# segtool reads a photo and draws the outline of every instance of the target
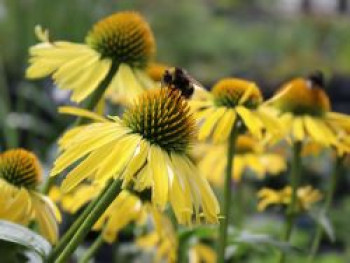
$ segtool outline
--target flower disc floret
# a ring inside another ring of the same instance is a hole
[[[25,150],[21,149],[13,149],[15,150],[10,150],[0,155],[0,178],[4,179],[9,183],[18,187],[23,187],[31,189],[36,187],[40,183],[41,179],[41,175],[39,163],[35,155]]]
[[[230,108],[234,108],[238,105],[242,105],[246,107],[251,109],[255,109],[262,101],[262,96],[260,91],[255,83],[239,79],[232,78],[228,78],[220,81],[213,87],[213,92],[214,100],[217,106],[222,106]]]
[[[160,89],[155,89],[142,95],[132,107],[123,114],[123,119],[126,124],[134,133],[138,133],[152,144],[156,144],[167,152],[186,152],[191,142],[194,138],[195,126],[195,121],[191,114],[189,113],[190,109],[188,104],[179,91],[166,88],[162,88]]]
[[[155,41],[151,29],[145,20],[136,12],[119,12],[108,17],[98,22],[87,35],[86,40],[88,45],[99,52],[104,57],[113,59],[118,64],[125,63],[133,67],[144,68],[153,57],[155,52]]]

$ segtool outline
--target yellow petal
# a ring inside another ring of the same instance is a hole
[[[221,107],[219,108],[205,119],[203,124],[200,129],[198,136],[199,141],[200,140],[203,140],[207,138],[211,133],[213,129],[216,124],[224,114],[226,111],[227,110],[223,107]]]
[[[153,185],[152,202],[157,205],[162,209],[164,209],[168,199],[169,184],[168,165],[164,156],[167,153],[157,146],[152,145],[150,149],[149,157],[148,159],[150,167],[152,171],[153,177]]]
[[[305,136],[304,127],[304,123],[302,118],[296,117],[293,121],[293,127],[292,125],[293,130],[292,130],[294,137],[295,140],[298,141],[303,141]]]
[[[221,141],[226,141],[228,138],[232,129],[236,119],[236,114],[234,110],[227,110],[220,120],[219,120],[216,128],[214,131],[213,135],[213,139],[214,143],[223,142]]]
[[[100,115],[90,111],[80,108],[69,106],[62,106],[61,108],[60,106],[58,112],[62,114],[67,114],[81,117],[88,118],[95,121],[100,122],[109,122],[109,120]]]
[[[261,139],[262,135],[263,126],[260,119],[251,111],[248,109],[242,106],[237,106],[236,109],[237,113],[239,114],[242,119],[243,123],[252,134],[253,135],[258,138]]]

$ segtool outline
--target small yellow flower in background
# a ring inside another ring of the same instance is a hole
[[[232,179],[237,182],[241,181],[243,175],[245,171],[250,170],[261,180],[266,174],[276,175],[287,169],[286,168],[286,161],[281,155],[266,151],[264,145],[256,139],[251,136],[246,135],[242,135],[237,138],[234,160],[234,164],[232,172]],[[227,155],[227,146],[224,144],[218,144],[216,145],[207,145],[204,150],[206,154],[199,160],[198,165],[199,168],[208,180],[218,185],[222,185],[227,162],[226,153]]]
[[[27,226],[31,220],[35,220],[38,224],[40,233],[52,243],[56,243],[58,236],[58,230],[57,223],[62,219],[59,211],[51,200],[37,191],[37,188],[42,178],[42,173],[39,162],[36,156],[32,153],[22,149],[13,149],[0,154],[0,219],[6,220]]]
[[[216,223],[219,210],[218,202],[209,184],[189,158],[189,151],[195,137],[195,121],[189,112],[190,110],[187,102],[181,95],[179,91],[166,88],[149,90],[139,97],[131,107],[127,109],[122,118],[114,116],[107,120],[101,119],[94,123],[79,127],[68,133],[60,141],[62,152],[55,163],[50,176],[54,176],[65,170],[79,160],[82,161],[68,173],[61,186],[62,190],[67,192],[75,188],[84,180],[89,178],[97,182],[104,183],[110,178],[118,178],[123,180],[123,188],[130,186],[137,191],[152,189],[152,203],[161,209],[164,209],[169,200],[179,223],[184,224],[191,224],[194,215],[197,221],[202,217],[209,223]],[[83,110],[66,107],[61,109],[61,112],[83,116],[91,114]]]
[[[302,142],[313,141],[325,147],[333,146],[342,151],[346,151],[350,148],[348,142],[344,142],[340,137],[346,130],[350,128],[350,117],[342,113],[331,112],[331,107],[329,99],[323,88],[323,78],[319,73],[306,78],[300,78],[294,79],[284,85],[266,104],[272,106],[277,110],[277,114],[280,118],[283,125],[287,130],[292,140]]]
[[[131,98],[144,90],[144,82],[149,83],[151,80],[144,71],[152,60],[155,54],[155,42],[152,31],[147,23],[141,15],[136,12],[129,12],[125,11],[114,14],[96,23],[86,37],[86,44],[79,44],[63,41],[50,42],[48,39],[48,32],[36,29],[37,36],[42,42],[30,48],[30,57],[29,61],[30,65],[26,73],[26,78],[35,79],[45,77],[51,75],[59,88],[71,90],[73,92],[71,99],[76,102],[81,102],[97,89],[100,84],[108,75],[112,74],[112,79],[108,87],[108,92],[117,93],[122,97],[126,97]]]
[[[216,252],[214,249],[207,245],[199,243],[197,243],[189,249],[189,263],[213,263],[217,262]]]
[[[289,186],[287,186],[281,190],[277,190],[266,188],[261,189],[257,194],[259,199],[258,206],[258,211],[264,211],[268,206],[273,205],[286,205],[290,204],[292,196],[292,188]],[[314,189],[310,186],[305,186],[297,189],[297,206],[299,211],[304,211],[309,209],[311,205],[321,200],[322,199],[322,195],[320,191],[316,189]]]
[[[154,229],[153,231],[143,236],[140,236],[136,241],[136,245],[146,250],[155,249],[155,262],[164,262],[173,263],[177,262],[178,245],[178,240],[176,232],[169,218],[165,215],[158,211],[156,208],[149,206],[148,208],[150,212],[153,223]]]
[[[265,130],[273,134],[279,134],[281,130],[278,120],[268,112],[267,112],[260,106],[263,100],[262,94],[254,82],[233,78],[227,78],[219,81],[213,88],[210,93],[202,89],[200,96],[194,96],[190,103],[192,109],[196,112],[196,116],[201,124],[200,130],[198,136],[200,140],[204,140],[212,136],[214,142],[221,142],[227,140],[236,120],[241,128],[245,128],[253,135],[258,138],[261,138]]]
[[[93,231],[102,231],[104,241],[110,243],[114,242],[117,238],[118,233],[125,227],[132,222],[140,223],[144,223],[146,219],[147,213],[146,207],[138,197],[132,194],[128,190],[123,190],[116,198],[107,209],[95,224],[93,227]],[[51,199],[57,203],[60,203],[63,210],[71,214],[75,214],[78,210],[82,208],[98,196],[103,187],[101,185],[93,184],[81,184],[72,191],[68,193],[64,193],[57,187],[52,187],[49,195]]]

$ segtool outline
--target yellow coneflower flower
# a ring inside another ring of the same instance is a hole
[[[207,139],[212,134],[214,142],[227,141],[236,120],[239,127],[245,128],[254,136],[261,138],[265,129],[272,133],[280,133],[281,128],[277,120],[260,106],[263,100],[261,92],[254,82],[233,78],[227,78],[219,81],[213,88],[211,92],[207,92],[202,89],[200,96],[194,98],[190,103],[198,118],[202,124],[198,136],[200,140]]]
[[[169,218],[168,218],[163,214],[153,207],[149,206],[148,208],[150,212],[153,223],[154,229],[153,231],[143,236],[139,237],[136,241],[136,245],[144,249],[150,250],[151,249],[155,249],[155,262],[164,262],[173,263],[177,262],[178,244],[178,239],[174,228]]]
[[[189,249],[189,263],[215,263],[217,262],[217,258],[215,250],[209,246],[201,243],[198,243],[194,245]]]
[[[308,142],[313,141],[325,147],[333,146],[341,151],[345,151],[349,148],[349,144],[342,141],[340,137],[341,133],[346,133],[345,130],[350,127],[350,120],[349,116],[340,113],[332,112],[329,98],[323,88],[323,80],[321,75],[313,75],[308,78],[296,78],[285,84],[266,104],[274,107],[284,126],[289,133],[289,138],[295,142]]]
[[[139,97],[131,107],[127,109],[122,118],[112,117],[107,121],[100,121],[77,128],[60,140],[63,151],[55,162],[51,175],[55,176],[81,159],[81,163],[68,173],[61,186],[64,191],[69,191],[74,188],[85,179],[89,177],[96,181],[104,182],[111,177],[123,179],[123,187],[131,186],[138,191],[152,189],[152,203],[163,209],[169,200],[173,208],[177,219],[181,223],[189,224],[194,214],[198,220],[202,210],[204,218],[209,222],[216,223],[219,207],[215,196],[205,178],[199,174],[198,170],[189,158],[189,150],[195,136],[195,121],[191,116],[188,104],[179,91],[166,88],[149,90]],[[62,108],[61,112],[87,116],[82,109]]]
[[[102,231],[102,236],[104,241],[110,243],[114,242],[117,238],[118,233],[129,224],[132,222],[141,223],[145,222],[147,214],[146,206],[142,204],[142,201],[136,196],[132,194],[127,190],[123,190],[116,198],[98,220],[93,227],[93,231]],[[81,184],[72,191],[68,193],[64,193],[57,187],[52,188],[49,195],[51,199],[57,203],[60,203],[63,210],[71,214],[75,214],[80,209],[96,198],[103,188],[101,185],[93,184]]]
[[[241,181],[243,174],[248,170],[252,171],[257,177],[261,179],[267,174],[275,175],[280,173],[286,169],[286,160],[279,154],[266,151],[264,145],[256,139],[251,136],[246,135],[242,135],[237,138],[234,160],[234,165],[232,171],[232,179],[237,182]],[[216,145],[206,145],[205,150],[206,154],[199,160],[198,165],[199,168],[208,180],[218,185],[222,185],[223,182],[225,169],[227,165],[227,146],[224,144],[218,144]]]
[[[20,224],[24,225],[28,225],[31,220],[35,220],[38,224],[40,233],[52,243],[56,243],[58,236],[58,232],[57,221],[61,220],[59,211],[49,198],[39,193],[36,189],[41,180],[42,172],[37,157],[32,153],[22,149],[13,149],[0,154],[0,218]]]
[[[260,211],[264,211],[268,206],[273,205],[286,205],[290,204],[292,197],[292,188],[289,186],[287,186],[281,190],[277,190],[266,188],[261,189],[257,194],[259,198],[258,209]],[[304,186],[306,187],[301,187],[297,189],[297,209],[300,211],[304,211],[309,209],[312,204],[321,200],[322,199],[322,195],[320,191],[316,189],[314,189],[310,186]]]
[[[80,102],[97,89],[99,85],[107,79],[109,79],[109,84],[107,88],[113,90],[123,97],[127,96],[131,97],[142,92],[144,88],[142,82],[149,79],[145,71],[145,69],[153,58],[155,53],[155,41],[150,27],[140,14],[126,11],[114,14],[96,23],[87,35],[85,44],[79,44],[62,41],[52,42],[48,41],[48,32],[37,32],[38,37],[42,42],[30,48],[30,66],[27,70],[26,74],[27,78],[33,79],[45,77],[52,74],[54,81],[60,88],[65,89],[72,90],[73,93],[71,99],[76,102]]]

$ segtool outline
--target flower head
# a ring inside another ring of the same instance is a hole
[[[152,32],[147,23],[138,13],[125,11],[114,14],[101,20],[91,29],[86,38],[86,44],[79,44],[63,41],[49,42],[48,31],[44,31],[37,27],[36,30],[38,37],[42,42],[30,48],[30,65],[26,73],[27,78],[34,79],[45,77],[51,75],[59,88],[72,90],[72,95],[71,99],[76,102],[81,102],[97,89],[101,85],[106,85],[107,93],[115,93],[124,98],[131,98],[143,91],[145,82],[149,83],[151,81],[144,71],[153,58],[155,53],[155,42]]]
[[[36,189],[41,179],[42,174],[37,157],[32,153],[22,149],[13,149],[0,154],[0,218],[21,224],[26,225],[32,220],[37,221],[40,233],[46,237],[52,243],[56,243],[58,236],[57,221],[60,221],[60,213],[53,203],[45,196],[41,195]]]
[[[350,127],[350,119],[347,115],[330,111],[331,107],[329,98],[323,88],[322,82],[313,76],[307,78],[301,78],[293,79],[282,87],[266,104],[276,108],[275,114],[280,118],[289,135],[289,139],[293,141],[304,142],[315,142],[325,147],[333,146],[343,152],[349,150],[349,143],[342,139],[342,134],[346,134],[346,130]]]
[[[109,58],[115,61],[119,64],[125,63],[132,67],[143,68],[153,59],[155,52],[155,41],[151,30],[149,26],[142,16],[136,12],[120,12],[103,19],[94,25],[92,29],[88,34],[86,38],[86,42],[89,46],[97,51],[104,58]]]
[[[188,156],[194,133],[194,120],[189,112],[187,102],[177,91],[166,88],[161,88],[148,91],[137,99],[134,105],[125,112],[122,118],[112,117],[108,120],[95,122],[75,129],[73,133],[69,133],[60,141],[63,151],[56,161],[51,175],[56,175],[81,159],[81,163],[68,173],[62,184],[63,191],[70,191],[86,178],[91,178],[95,181],[104,182],[111,177],[123,179],[123,187],[131,187],[140,192],[147,189],[152,189],[152,203],[163,209],[169,200],[180,223],[190,223],[194,214],[198,220],[201,214],[199,208],[202,208],[204,218],[209,222],[217,222],[217,216],[219,209],[217,201],[207,181],[199,173],[197,169]],[[63,108],[61,112],[87,116],[82,109]]]
[[[236,147],[236,152],[234,158],[234,164],[232,172],[232,179],[239,182],[246,171],[252,171],[257,178],[262,178],[267,174],[275,175],[280,173],[286,169],[286,161],[281,155],[267,151],[265,145],[251,136],[246,135],[242,135],[237,138]],[[215,184],[222,185],[227,161],[226,155],[227,153],[227,146],[224,144],[217,144],[215,145],[206,145],[204,150],[206,154],[199,160],[198,165],[199,168],[209,181],[214,182]]]
[[[243,129],[247,129],[250,133],[256,137],[261,138],[265,130],[274,134],[280,133],[280,125],[276,118],[272,116],[260,106],[263,99],[260,91],[255,83],[240,79],[231,78],[221,80],[215,85],[210,93],[203,90],[200,96],[195,96],[190,103],[200,123],[202,124],[198,136],[200,140],[206,139],[212,135],[214,142],[226,141],[234,125]]]
[[[281,190],[277,190],[266,188],[261,189],[257,194],[259,198],[258,209],[260,211],[264,211],[268,206],[273,205],[286,205],[290,204],[292,197],[292,189],[289,185]],[[304,186],[306,187],[301,187],[297,189],[297,206],[299,211],[304,211],[310,209],[311,205],[318,201],[322,199],[322,195],[319,190],[314,189],[310,186]]]

